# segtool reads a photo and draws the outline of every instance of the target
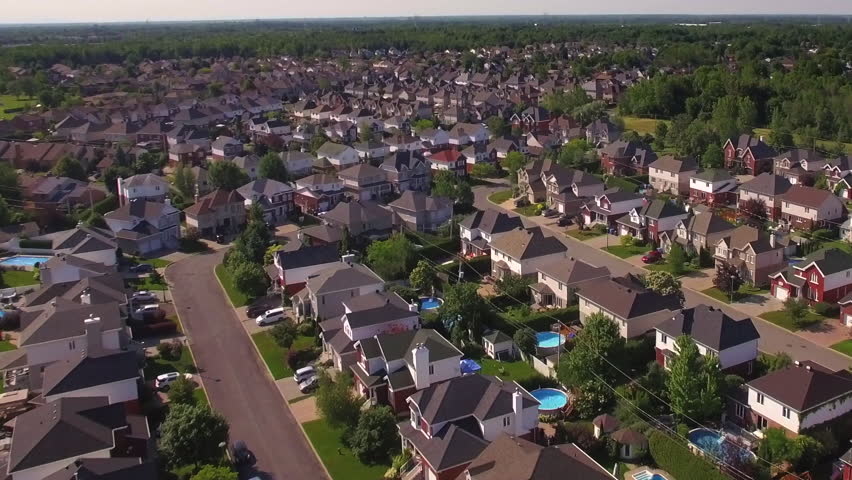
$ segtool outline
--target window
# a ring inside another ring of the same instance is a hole
[[[510,426],[511,424],[511,417],[509,416],[507,416],[503,418],[503,426],[506,427]]]
[[[661,333],[661,343],[666,344],[667,344],[668,338],[669,337],[665,334]]]
[[[69,340],[69,350],[73,350],[76,349],[76,344],[75,340],[71,340],[70,342]]]
[[[818,276],[816,272],[812,272],[810,276],[810,281],[814,283],[818,283]]]
[[[782,410],[782,414],[784,417],[789,419],[790,417],[790,409],[787,407],[783,407]]]
[[[757,403],[762,404],[760,405],[764,404],[764,400],[765,398],[763,394],[761,393],[757,393]]]
[[[430,375],[434,375],[434,365],[429,364],[429,373]]]
[[[745,414],[745,408],[742,404],[736,403],[735,406],[735,415],[739,418],[743,418]]]
[[[757,420],[757,424],[758,428],[763,429],[768,428],[768,423],[767,419],[761,416],[758,416]]]

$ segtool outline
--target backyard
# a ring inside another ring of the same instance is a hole
[[[292,376],[294,372],[287,364],[287,351],[278,345],[268,331],[262,331],[251,335],[254,342],[269,370],[275,380]],[[310,348],[314,344],[314,339],[309,336],[297,336],[290,350],[296,352]]]
[[[39,284],[40,282],[34,278],[34,271],[16,270],[0,270],[0,288],[7,287],[19,287]]]
[[[527,308],[521,307],[501,308],[507,311],[497,314],[495,323],[492,327],[505,332],[511,335],[517,330],[520,323],[536,331],[550,331],[550,326],[557,320],[567,324],[574,322],[579,318],[579,310],[576,305],[566,308],[532,312]],[[500,303],[499,298],[494,298],[492,302]]]
[[[36,98],[32,97],[20,97],[16,95],[0,95],[0,120],[8,120],[20,114],[22,111],[26,111],[29,107],[38,103]],[[12,112],[6,112],[6,110],[17,110]],[[20,111],[16,111],[19,109],[24,109]]]
[[[238,290],[234,284],[230,274],[227,270],[224,264],[220,264],[215,267],[215,273],[219,281],[234,307],[236,308],[247,305],[253,299]]]
[[[537,372],[526,362],[521,360],[510,362],[498,361],[489,357],[483,357],[476,360],[482,368],[480,373],[486,375],[498,376],[505,381],[510,380],[515,381],[520,383],[537,375]]]
[[[319,419],[302,424],[304,431],[333,480],[375,480],[381,478],[390,466],[389,464],[383,464],[370,466],[362,464],[355,455],[341,442],[342,430],[330,427],[324,419]]]
[[[489,201],[496,204],[500,204],[507,201],[512,198],[512,190],[501,190],[493,193],[487,197]]]

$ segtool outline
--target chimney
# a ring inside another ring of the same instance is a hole
[[[519,436],[523,434],[523,427],[522,423],[523,415],[523,396],[519,387],[516,387],[512,395],[512,408],[514,415],[513,421],[514,425],[515,435]]]
[[[413,302],[408,305],[409,312],[413,312],[415,313],[419,311],[418,305],[415,303]]]
[[[101,321],[100,317],[94,317],[91,313],[88,319],[83,320],[86,334],[87,345],[86,349],[90,355],[98,353],[102,350],[103,346],[102,344]]]
[[[87,286],[82,292],[80,298],[80,303],[86,305],[91,305],[91,289]]]
[[[342,256],[341,257],[341,261],[350,265],[355,261],[356,254],[346,254]]]
[[[807,365],[805,366],[806,370],[810,371],[812,369],[810,365]]]
[[[429,349],[422,343],[418,343],[412,351],[415,386],[417,391],[430,387],[429,362]]]
[[[798,367],[802,365],[801,364],[800,361],[796,360],[794,361],[794,365]]]

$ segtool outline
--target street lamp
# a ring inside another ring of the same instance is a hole
[[[730,302],[732,305],[733,301],[733,289],[734,283],[736,276],[733,274],[731,274],[730,277],[731,282],[730,285]]]

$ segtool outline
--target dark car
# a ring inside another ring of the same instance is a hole
[[[231,458],[235,465],[239,466],[252,464],[254,461],[254,456],[245,443],[245,441],[235,441],[231,448]]]
[[[648,264],[656,263],[662,259],[662,254],[657,250],[653,250],[646,253],[641,259],[643,263]]]
[[[571,225],[573,221],[570,217],[566,216],[562,216],[558,219],[557,224],[558,226],[563,227]]]
[[[225,236],[222,234],[217,234],[216,237],[216,242],[219,244],[225,244]]]
[[[141,264],[137,264],[130,267],[130,271],[136,273],[148,273],[153,271],[153,267],[151,264],[143,263],[139,263]]]

